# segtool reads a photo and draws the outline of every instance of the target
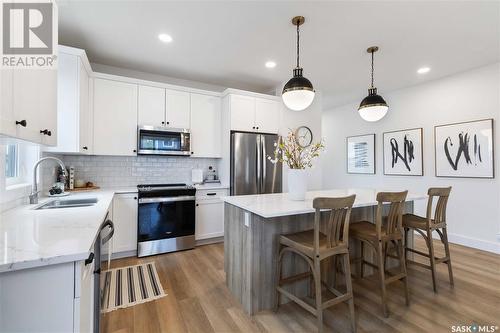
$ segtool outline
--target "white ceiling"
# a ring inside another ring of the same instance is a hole
[[[166,1],[59,1],[59,40],[61,44],[84,48],[93,62],[223,86],[267,92],[291,78],[295,57],[295,30],[290,21],[294,15],[305,15],[306,22],[301,29],[301,63],[304,73],[323,94],[323,105],[327,108],[359,100],[365,95],[369,82],[369,56],[365,51],[368,46],[377,45],[381,48],[375,58],[375,81],[380,93],[420,83],[469,69],[500,61],[500,1],[462,1],[339,1],[323,2],[301,1],[225,1],[178,2]],[[169,33],[175,40],[169,44],[161,43],[156,36],[160,33]],[[417,75],[415,70],[424,65],[432,68],[427,75]],[[268,69],[263,65],[269,59],[277,62],[277,68]]]

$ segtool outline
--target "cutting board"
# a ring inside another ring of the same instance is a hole
[[[85,187],[75,188],[71,190],[72,189],[68,189],[65,191],[73,192],[90,191],[100,189],[100,187],[98,186],[94,186],[90,187]]]

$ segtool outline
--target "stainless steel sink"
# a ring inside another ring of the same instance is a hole
[[[35,208],[36,209],[34,210],[63,208],[78,207],[92,206],[96,204],[99,200],[96,198],[83,198],[81,199],[57,199],[49,201]]]

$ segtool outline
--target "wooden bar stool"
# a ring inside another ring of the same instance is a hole
[[[291,234],[280,235],[279,240],[280,247],[277,271],[277,288],[275,308],[277,312],[280,301],[280,294],[284,295],[317,317],[319,333],[323,331],[323,310],[341,302],[348,302],[350,312],[352,331],[356,331],[354,307],[348,247],[349,223],[352,206],[355,199],[355,195],[339,198],[315,198],[312,203],[315,210],[314,229]],[[341,292],[321,280],[321,261],[338,256],[343,260],[343,267],[347,293]],[[308,278],[312,275],[314,280],[315,292],[314,291],[315,307],[281,287],[286,284]],[[284,278],[282,276],[282,261],[285,253],[295,254],[303,258],[308,264],[310,269],[308,272]],[[320,231],[321,210],[330,210],[325,234]],[[322,297],[322,283],[335,298],[324,301]]]
[[[354,260],[361,263],[360,271],[362,278],[365,264],[378,270],[380,282],[382,305],[384,316],[388,318],[388,311],[386,297],[386,285],[401,280],[403,281],[405,288],[406,305],[409,305],[409,291],[408,287],[406,266],[404,257],[402,219],[403,212],[407,191],[402,192],[380,192],[376,195],[378,204],[376,214],[375,223],[364,221],[353,223],[350,226],[351,237],[361,241],[361,257]],[[390,245],[394,247],[396,253],[393,257],[398,259],[400,266],[400,272],[395,274],[386,272],[390,276],[386,277],[385,262]],[[364,242],[372,247],[375,252],[377,264],[371,263],[364,259]],[[387,216],[383,216],[384,204],[389,204],[389,212]]]
[[[452,286],[454,285],[452,268],[447,234],[446,215],[446,209],[451,187],[445,188],[429,188],[428,193],[428,200],[426,218],[411,214],[405,214],[403,217],[403,225],[405,232],[405,243],[407,240],[407,236],[410,229],[414,229],[425,239],[428,250],[428,254],[405,246],[405,256],[407,263],[414,264],[431,270],[434,292],[437,292],[436,270],[435,266],[439,263],[446,263],[448,267],[449,279]],[[434,248],[432,235],[433,231],[437,232],[444,246],[445,252],[445,256],[441,258],[434,257]],[[430,265],[427,265],[407,259],[407,252],[415,253],[430,259]],[[433,201],[434,197],[438,197],[433,218],[432,217]]]

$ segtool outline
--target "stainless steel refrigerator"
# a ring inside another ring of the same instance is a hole
[[[278,193],[282,192],[282,167],[281,163],[274,164],[268,160],[268,156],[274,156],[274,143],[278,141],[278,135],[240,132],[231,132],[231,160],[230,183],[230,195],[237,195],[258,194],[271,193]]]

